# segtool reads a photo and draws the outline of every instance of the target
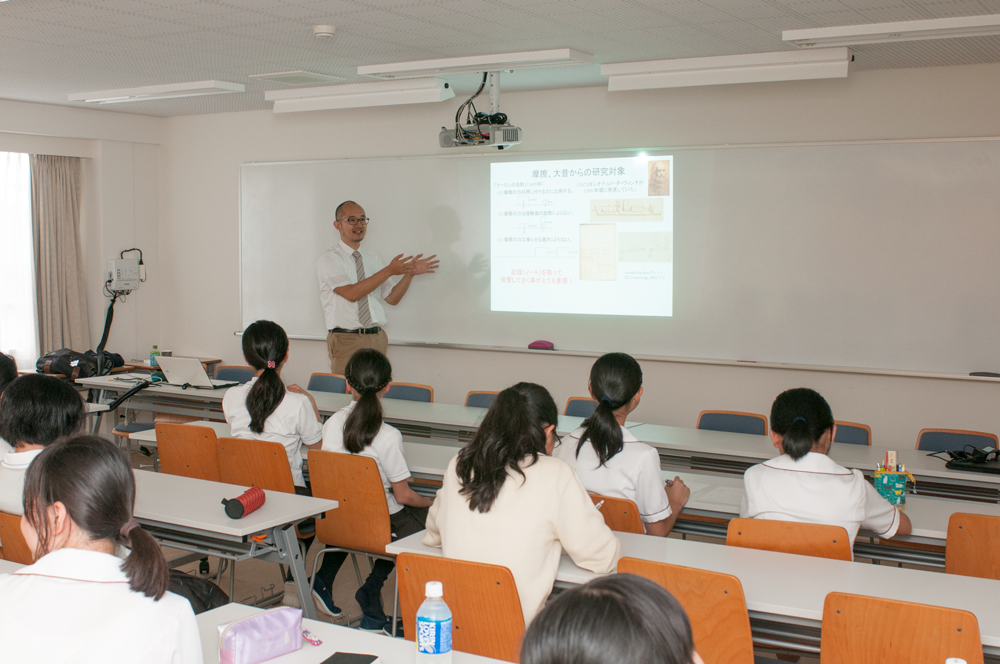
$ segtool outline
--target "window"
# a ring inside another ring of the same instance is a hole
[[[14,356],[19,369],[32,369],[38,356],[36,322],[34,256],[32,233],[30,167],[28,154],[0,152],[0,248],[0,310],[0,350]]]

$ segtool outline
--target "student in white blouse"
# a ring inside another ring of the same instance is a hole
[[[20,527],[36,562],[10,575],[0,575],[0,641],[3,661],[88,664],[123,662],[150,664],[201,664],[203,660],[200,636],[190,602],[167,591],[170,570],[157,543],[134,519],[135,482],[131,468],[119,449],[109,441],[91,436],[80,436],[46,447],[27,471],[25,486],[25,512]],[[114,554],[120,546],[129,546],[130,552],[124,562]]]
[[[690,491],[678,477],[664,487],[658,454],[655,449],[635,438],[625,426],[627,416],[638,407],[643,390],[641,368],[634,358],[624,353],[609,353],[594,362],[590,375],[590,393],[598,402],[595,412],[556,449],[554,455],[574,467],[587,490],[592,493],[631,500],[636,504],[648,535],[668,536],[678,515],[690,496]]]
[[[303,446],[318,450],[322,437],[321,420],[315,401],[309,393],[297,385],[285,386],[279,374],[288,357],[288,338],[283,329],[274,322],[259,320],[247,327],[242,338],[242,346],[246,362],[255,369],[255,377],[246,384],[230,388],[223,397],[223,409],[226,421],[232,426],[232,437],[257,439],[281,443],[285,449],[295,486],[305,489],[306,485],[302,474]]]
[[[605,523],[573,469],[560,459],[549,457],[556,442],[555,427],[559,413],[548,391],[536,384],[520,383],[499,393],[487,412],[473,440],[449,463],[442,484],[427,517],[424,545],[441,547],[446,557],[505,566],[512,571],[527,626],[551,592],[563,549],[578,566],[600,574],[613,571],[621,554],[621,544]]]
[[[758,518],[844,526],[847,531],[852,547],[859,528],[868,529],[885,538],[911,533],[911,524],[908,517],[884,499],[859,471],[844,468],[827,456],[836,431],[832,410],[824,398],[812,389],[796,388],[782,393],[775,399],[771,411],[771,438],[780,456],[747,469],[744,476],[744,494],[740,514],[744,518]]]
[[[80,430],[84,422],[85,412],[82,398],[69,382],[50,376],[29,373],[6,386],[0,397],[0,437],[10,441],[14,447],[0,458],[0,511],[18,515],[23,514],[22,497],[24,477],[29,466],[45,447]]]
[[[353,394],[354,401],[328,419],[323,428],[323,450],[365,456],[375,460],[385,493],[393,541],[424,530],[427,511],[433,501],[414,492],[407,483],[410,473],[403,454],[402,437],[398,430],[384,422],[380,399],[388,390],[392,378],[390,362],[382,353],[374,349],[363,349],[356,352],[347,363],[345,374],[349,392]],[[385,616],[382,600],[382,588],[395,564],[387,560],[376,560],[371,573],[355,595],[363,614],[360,628],[369,631],[392,631],[391,619]],[[321,590],[330,588],[347,554],[338,552],[325,555],[321,569],[317,573],[315,583]]]

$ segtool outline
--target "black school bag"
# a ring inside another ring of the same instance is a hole
[[[39,373],[52,374],[62,374],[74,381],[78,379],[97,375],[98,362],[96,356],[91,356],[66,348],[41,356],[36,363],[36,368]]]
[[[171,570],[168,590],[187,599],[191,604],[195,615],[229,604],[229,597],[218,585],[205,579],[187,574],[178,570]]]

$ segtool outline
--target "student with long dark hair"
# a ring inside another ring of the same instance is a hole
[[[556,443],[555,427],[559,412],[546,388],[530,383],[519,383],[500,392],[488,410],[473,440],[451,461],[427,519],[424,545],[442,547],[444,556],[505,566],[512,571],[527,625],[552,591],[561,554],[564,549],[578,566],[599,573],[613,572],[620,554],[620,543],[593,504],[574,470],[564,462],[550,456]]]
[[[2,397],[3,390],[18,377],[15,359],[11,356],[0,352],[0,397]],[[13,449],[12,444],[9,444],[0,434],[0,458]]]
[[[598,579],[564,592],[545,607],[527,628],[523,641],[520,660],[522,664],[639,664],[704,664],[694,647],[692,631],[686,612],[669,592],[649,579],[629,574],[617,574]]]
[[[25,513],[21,521],[22,532],[36,562],[10,575],[0,575],[0,641],[5,662],[142,662],[146,664],[195,664],[203,661],[199,631],[189,601],[167,591],[170,571],[157,542],[137,523],[133,515],[136,482],[125,456],[113,443],[98,437],[80,436],[45,447],[28,469],[24,489]],[[115,555],[120,546],[127,546],[130,554],[124,561]]]
[[[25,474],[29,466],[45,447],[59,440],[74,434],[81,428],[85,417],[84,403],[80,395],[70,383],[61,379],[40,374],[27,374],[7,385],[0,395],[0,437],[9,441],[14,447],[0,459],[0,511],[18,515],[23,514],[22,497]]]
[[[639,441],[625,426],[627,416],[638,407],[643,390],[641,368],[635,359],[625,353],[609,353],[594,362],[590,375],[590,392],[598,402],[593,414],[556,449],[555,455],[574,467],[587,490],[592,493],[631,500],[636,504],[647,534],[661,536],[669,534],[678,515],[690,496],[690,491],[678,477],[664,487],[658,452],[652,447]]]
[[[414,492],[408,485],[410,474],[403,454],[402,437],[398,430],[384,422],[380,399],[388,390],[392,377],[390,361],[377,349],[362,349],[353,354],[345,367],[345,377],[354,401],[328,419],[323,428],[323,450],[366,456],[375,460],[386,496],[393,540],[407,536],[423,530],[431,500]],[[355,596],[362,610],[361,630],[392,632],[391,620],[385,616],[382,600],[382,588],[394,566],[393,561],[376,560],[372,571]],[[325,554],[322,568],[317,573],[316,585],[331,588],[336,574],[346,557],[344,553]]]
[[[744,494],[740,515],[744,518],[759,518],[843,526],[847,530],[852,547],[859,528],[870,530],[885,538],[909,534],[912,528],[908,517],[878,494],[874,487],[866,481],[860,470],[848,470],[826,456],[836,434],[836,426],[830,406],[822,396],[812,389],[796,388],[779,394],[771,408],[771,439],[780,456],[747,469],[744,475]]]
[[[245,359],[255,371],[255,377],[246,384],[229,388],[223,399],[223,409],[226,420],[232,427],[232,436],[279,442],[284,446],[295,485],[304,489],[306,485],[302,474],[303,447],[318,449],[322,436],[320,417],[315,401],[309,393],[297,385],[284,385],[280,373],[288,357],[288,339],[284,330],[275,322],[260,320],[248,326],[242,337],[242,346]]]

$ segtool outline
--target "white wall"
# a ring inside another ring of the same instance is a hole
[[[993,112],[1000,100],[1000,91],[995,84],[1000,64],[962,67],[855,72],[846,80],[781,83],[609,94],[602,87],[503,94],[503,109],[526,133],[526,152],[605,148],[994,136],[1000,135],[1000,116]],[[281,115],[264,111],[169,118],[163,121],[159,169],[159,255],[155,276],[161,321],[158,343],[179,353],[222,357],[228,362],[241,363],[239,338],[232,334],[239,328],[238,165],[245,162],[435,154],[437,128],[447,123],[455,104],[450,103]],[[1000,431],[995,383],[673,363],[646,363],[646,403],[635,416],[642,421],[691,426],[703,407],[766,412],[776,392],[799,385],[814,386],[828,397],[838,418],[869,423],[877,444],[907,448],[924,425]],[[469,389],[499,389],[517,380],[534,380],[548,386],[558,401],[585,392],[590,357],[526,356],[476,351],[391,347],[396,379],[434,384],[437,401],[459,403]],[[286,378],[303,383],[311,371],[328,370],[323,343],[294,341]],[[608,349],[627,350],[609,339]]]
[[[83,161],[82,177],[81,250],[88,291],[88,306],[92,348],[97,345],[101,336],[108,299],[103,293],[107,259],[118,256],[121,250],[136,246],[142,247],[152,275],[156,273],[157,250],[158,180],[157,174],[161,119],[86,109],[0,100],[0,150],[82,157]],[[117,305],[108,350],[121,353],[127,359],[148,352],[160,325],[156,291],[160,282],[151,280],[124,303]]]

